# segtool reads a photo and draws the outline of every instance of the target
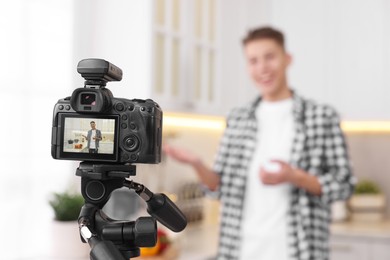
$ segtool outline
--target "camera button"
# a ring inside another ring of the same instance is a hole
[[[130,152],[132,152],[138,149],[140,142],[138,138],[134,135],[130,135],[126,137],[123,142],[124,142],[124,149]]]
[[[64,108],[63,104],[62,106],[61,104],[58,108],[60,109],[58,110],[63,110]]]
[[[128,108],[128,110],[133,111],[135,107],[134,106],[132,103]]]
[[[126,145],[129,147],[134,147],[135,143],[135,141],[134,140],[129,138],[129,139],[126,140]]]
[[[66,105],[65,108],[66,110],[70,110],[71,106],[70,108],[70,105]]]
[[[135,154],[131,154],[130,157],[131,161],[137,161],[138,160],[138,156]]]
[[[122,119],[125,120],[129,119],[128,118],[127,115],[122,115]]]
[[[130,129],[132,130],[136,130],[136,125],[134,123],[130,123]]]
[[[122,123],[121,126],[122,129],[126,129],[127,128],[127,124],[126,123]]]
[[[150,106],[147,110],[148,112],[152,112],[152,108]]]
[[[145,107],[141,107],[141,111],[145,111],[147,109]]]
[[[130,158],[128,154],[124,154],[122,158],[123,158],[123,161],[128,161]]]
[[[115,106],[116,110],[119,111],[123,111],[124,109],[124,105],[121,103],[117,103]]]

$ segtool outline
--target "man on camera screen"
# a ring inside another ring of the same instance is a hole
[[[87,136],[83,135],[84,139],[85,137],[88,143],[87,148],[88,146],[89,153],[98,153],[99,143],[100,140],[102,140],[101,131],[98,129],[96,129],[96,123],[93,121],[90,122],[91,128],[91,130],[89,130]]]

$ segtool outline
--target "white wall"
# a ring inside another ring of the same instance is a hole
[[[249,29],[256,27],[268,25],[281,29],[286,37],[286,47],[293,57],[293,62],[289,71],[289,78],[290,86],[306,97],[335,106],[344,120],[390,120],[390,107],[388,103],[390,96],[390,51],[388,47],[390,43],[390,2],[381,0],[370,1],[364,0],[346,0],[342,1],[332,0],[256,0],[230,1],[220,1],[226,17],[222,26],[222,56],[227,56],[221,64],[222,72],[222,88],[229,84],[234,84],[239,90],[237,94],[230,95],[230,102],[234,102],[234,98],[240,99],[252,96],[254,87],[245,70],[244,58],[239,47],[239,42]]]
[[[48,228],[53,218],[53,214],[48,204],[51,192],[67,189],[74,176],[73,163],[53,160],[50,154],[51,138],[52,110],[58,99],[69,94],[72,84],[72,72],[71,68],[72,50],[72,22],[73,16],[72,12],[73,4],[72,0],[13,0],[8,2],[3,1],[0,10],[0,25],[2,37],[0,43],[1,102],[0,137],[1,142],[0,157],[1,166],[0,197],[2,232],[0,239],[1,248],[0,253],[0,259],[13,259],[25,257],[37,256],[46,250],[50,241]]]
[[[102,57],[121,67],[125,71],[122,83],[111,84],[114,96],[130,98],[138,97],[147,98],[149,91],[149,16],[149,1],[88,1],[66,0],[3,0],[0,10],[0,27],[1,31],[0,52],[1,98],[0,139],[1,143],[0,156],[1,173],[0,190],[0,221],[2,227],[0,259],[53,259],[48,256],[50,245],[54,238],[51,233],[51,224],[54,215],[48,203],[51,193],[71,188],[78,188],[79,177],[74,176],[77,162],[54,160],[50,156],[52,116],[53,108],[58,99],[69,96],[76,87],[83,87],[83,81],[76,71],[77,62],[82,58],[93,57]]]
[[[74,68],[74,76],[75,87],[83,87],[83,80],[80,75],[76,73],[77,62],[86,58],[102,58],[109,61],[123,70],[123,78],[121,82],[117,83],[108,83],[108,86],[116,97],[121,97],[130,99],[135,98],[146,98],[150,97],[150,78],[151,58],[150,54],[151,22],[151,4],[150,0],[139,0],[135,1],[121,0],[86,0],[82,1],[75,1],[75,6],[74,13],[75,17],[74,24],[74,56],[73,60]]]
[[[390,77],[390,54],[389,50],[390,38],[390,1],[345,0],[341,1],[333,0],[312,1],[306,0],[289,1],[285,0],[273,0],[270,10],[272,14],[270,22],[287,33],[288,47],[295,57],[290,73],[291,84],[306,95],[330,104],[337,108],[345,119],[356,120],[389,120],[390,108],[387,104],[390,97],[389,85]]]

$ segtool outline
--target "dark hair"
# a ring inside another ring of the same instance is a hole
[[[91,121],[90,124],[95,123],[94,121]]]
[[[242,41],[242,42],[244,46],[250,42],[256,40],[265,39],[269,39],[273,40],[279,44],[283,49],[285,49],[284,42],[284,36],[282,32],[271,27],[259,27],[261,28],[256,28],[249,31],[248,32],[246,36]]]

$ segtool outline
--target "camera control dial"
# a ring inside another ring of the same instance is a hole
[[[129,135],[124,138],[124,147],[127,151],[132,152],[136,150],[139,147],[140,143],[140,142],[137,136],[133,135]]]

